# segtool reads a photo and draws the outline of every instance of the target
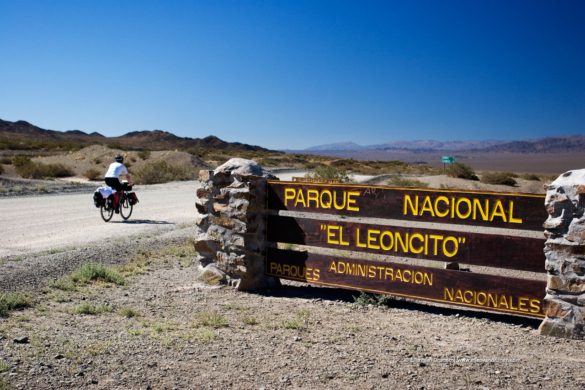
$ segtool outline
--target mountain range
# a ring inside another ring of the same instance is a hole
[[[259,146],[245,144],[237,142],[228,142],[211,135],[203,138],[197,138],[179,137],[169,132],[160,130],[133,131],[117,137],[106,137],[98,132],[88,133],[78,130],[60,131],[43,129],[23,120],[12,122],[0,119],[0,149],[70,149],[72,145],[79,146],[86,146],[94,144],[99,144],[130,149],[166,150],[171,149],[187,150],[192,149],[215,149],[241,151],[270,151]]]
[[[227,142],[212,135],[202,138],[180,137],[166,131],[156,130],[133,131],[117,137],[108,137],[96,132],[89,133],[79,130],[60,131],[43,129],[23,120],[13,122],[0,119],[0,149],[62,149],[67,150],[76,147],[98,144],[127,149],[173,150],[217,149],[227,151],[249,151],[274,152],[263,147],[236,142]],[[585,150],[585,135],[573,135],[514,141],[492,140],[441,141],[433,140],[395,141],[371,145],[360,145],[354,142],[335,143],[315,146],[302,150],[291,151],[312,154],[358,153],[367,155],[371,153],[382,152],[499,152],[512,153],[538,153],[581,152]]]
[[[353,142],[348,142],[336,143],[314,146],[303,150],[303,152],[315,153],[324,152],[356,152],[379,151],[401,151],[424,152],[442,151],[443,152],[471,152],[475,151],[492,152],[533,153],[574,152],[579,152],[585,150],[585,135],[576,135],[572,136],[549,137],[537,139],[508,141],[498,140],[441,141],[433,140],[396,141],[372,145],[360,145]]]

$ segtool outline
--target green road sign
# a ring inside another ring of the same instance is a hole
[[[455,162],[455,158],[452,156],[442,156],[441,162],[445,164],[453,164]]]

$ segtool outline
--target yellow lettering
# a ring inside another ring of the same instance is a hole
[[[331,191],[327,190],[322,190],[322,191],[319,198],[321,208],[327,209],[331,208],[332,200],[332,196]],[[325,202],[324,199],[324,195],[327,195],[328,198]]]
[[[486,293],[482,292],[479,292],[477,295],[476,299],[477,303],[478,304],[482,306],[486,306],[485,305],[487,301],[487,297]]]
[[[403,209],[403,215],[407,215],[409,214],[408,210],[410,210],[411,215],[418,215],[418,204],[419,206],[418,196],[415,196],[415,201],[414,205],[410,195],[406,195],[404,196]]]
[[[302,207],[307,207],[307,205],[306,205],[303,193],[303,191],[298,191],[295,201],[294,205],[296,208],[299,203],[300,203],[304,206]]]
[[[493,221],[496,216],[501,218],[502,222],[507,222],[507,218],[505,213],[504,208],[500,200],[497,200],[492,210],[492,212],[489,221]]]
[[[314,269],[313,274],[313,279],[314,281],[318,281],[320,278],[320,269],[316,268],[318,269]]]
[[[509,219],[508,219],[510,223],[516,223],[520,224],[524,221],[520,218],[516,218],[513,216],[514,206],[514,202],[512,201],[510,201],[509,206]]]
[[[289,199],[291,201],[295,199],[296,192],[294,188],[285,188],[284,193],[285,203],[285,207],[286,205],[287,207]]]
[[[438,196],[435,200],[434,205],[435,213],[437,217],[444,217],[448,216],[449,212],[449,199],[445,196]],[[440,202],[444,203],[446,206],[443,211],[439,211],[439,204]]]
[[[455,237],[451,236],[448,236],[444,238],[442,248],[443,253],[448,257],[452,257],[456,255],[458,251],[458,241]],[[449,250],[447,245],[448,243],[452,243],[452,250]]]
[[[360,229],[358,228],[356,228],[356,245],[357,247],[366,248],[367,246],[366,244],[361,242],[360,239]]]
[[[445,287],[444,290],[444,298],[445,300],[454,301],[454,289],[452,288],[448,289],[450,288]]]
[[[461,291],[462,290],[458,289],[455,295],[455,299],[460,302],[464,302],[463,296]]]
[[[508,309],[508,302],[505,295],[501,295],[498,302],[499,305],[497,306],[502,306]]]
[[[392,234],[390,231],[383,231],[380,236],[380,245],[383,250],[388,251],[392,249],[394,241]],[[390,244],[386,245],[385,246],[384,240],[387,236],[389,243]]]
[[[360,196],[360,192],[358,191],[350,191],[348,192],[347,193],[347,210],[350,211],[359,211],[360,209],[356,204],[357,200],[354,198]]]
[[[337,226],[327,225],[327,229],[326,242],[329,244],[339,245],[339,240],[336,240],[335,231],[339,229],[341,227]]]
[[[312,200],[315,204],[315,208],[319,208],[319,191],[314,189],[310,189],[308,190],[307,191],[307,203],[308,207],[311,207],[311,204]]]
[[[377,238],[378,235],[379,237],[380,231],[378,230],[372,229],[368,229],[367,234],[367,247],[371,249],[380,249],[380,246],[375,243]]]
[[[528,308],[527,306],[529,302],[529,299],[527,298],[522,297],[518,298],[518,310],[521,311],[528,312]]]
[[[423,201],[422,209],[421,210],[419,215],[423,216],[422,215],[426,212],[429,212],[431,216],[435,217],[435,214],[432,205],[433,207],[433,205],[429,196],[426,196]]]
[[[473,198],[473,211],[472,220],[476,220],[478,210],[481,215],[481,220],[486,221],[488,221],[488,217],[489,201],[487,198],[485,201],[485,208],[482,208],[482,203],[481,205],[480,199],[475,198],[474,200]]]
[[[341,199],[342,201],[340,205],[338,202],[339,194],[336,190],[334,193],[333,199],[334,197],[334,208],[338,210],[342,210],[346,208],[346,192],[343,192]]]
[[[531,299],[530,302],[530,312],[533,313],[539,313],[541,310],[541,304],[539,300],[537,299]]]
[[[328,272],[338,273],[337,272],[336,262],[332,261],[329,267]]]
[[[466,219],[471,215],[472,211],[472,207],[471,202],[469,199],[465,198],[461,198],[457,200],[455,207],[456,214],[458,218],[462,219]],[[461,213],[461,207],[460,207],[463,202],[466,205],[467,209],[465,213]]]
[[[410,250],[413,253],[418,254],[423,252],[424,248],[423,244],[424,240],[424,238],[422,234],[418,233],[415,233],[410,236],[409,244]],[[416,249],[414,248],[413,243],[414,239],[417,239],[420,243],[421,245]]]
[[[394,279],[397,280],[401,282],[403,281],[402,278],[402,273],[400,269],[397,269],[394,275]]]

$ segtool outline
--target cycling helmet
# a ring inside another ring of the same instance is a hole
[[[114,159],[116,162],[123,163],[124,159],[125,158],[121,155],[116,155]]]

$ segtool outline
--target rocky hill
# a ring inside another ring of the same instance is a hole
[[[25,121],[19,121],[13,122],[0,120],[0,149],[25,150],[34,150],[38,149],[51,150],[71,150],[94,144],[113,146],[123,149],[167,150],[172,149],[185,150],[210,149],[232,151],[270,151],[262,147],[247,144],[226,142],[214,136],[210,136],[203,138],[197,138],[179,137],[169,132],[159,130],[147,131],[134,131],[118,137],[106,137],[96,132],[89,134],[80,130],[60,131],[43,129]]]

